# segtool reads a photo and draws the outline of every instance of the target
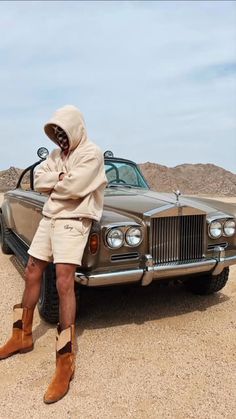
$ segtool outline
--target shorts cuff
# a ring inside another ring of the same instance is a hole
[[[64,260],[57,259],[59,260],[54,259],[53,263],[56,264],[72,264],[77,266],[81,266],[81,261],[77,262],[79,261],[71,260],[66,260],[62,259]]]
[[[48,258],[45,256],[40,255],[35,253],[30,250],[29,249],[27,253],[31,256],[37,259],[47,262],[51,262],[52,260],[49,258]]]

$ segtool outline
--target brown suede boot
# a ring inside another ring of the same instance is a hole
[[[12,335],[10,339],[0,349],[0,360],[4,359],[13,355],[17,353],[25,353],[31,351],[33,348],[32,331],[32,327],[34,308],[26,308],[22,307],[22,304],[18,304],[13,307],[13,326]]]
[[[75,328],[73,324],[66,329],[61,331],[59,325],[57,329],[56,344],[56,370],[51,382],[44,396],[44,402],[48,404],[56,402],[62,398],[66,395],[69,389],[70,381],[73,379],[75,366],[74,342]]]

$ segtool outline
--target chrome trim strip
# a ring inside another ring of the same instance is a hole
[[[131,270],[121,271],[116,272],[112,272],[98,273],[86,276],[84,273],[76,272],[75,275],[75,281],[81,283],[82,285],[93,286],[99,286],[112,285],[133,282],[137,282],[142,279],[143,273],[143,269],[135,269]]]
[[[167,204],[163,206],[156,208],[155,208],[144,213],[144,216],[147,217],[151,217],[155,215],[157,215],[161,212],[171,210],[176,207],[175,206],[174,203],[170,203],[172,204]]]

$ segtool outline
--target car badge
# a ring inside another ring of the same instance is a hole
[[[176,200],[176,206],[180,206],[179,198],[181,194],[182,193],[178,190],[172,192],[175,194]]]

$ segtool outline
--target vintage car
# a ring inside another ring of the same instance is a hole
[[[202,295],[217,292],[225,286],[229,275],[229,266],[236,263],[236,207],[219,201],[183,196],[177,191],[171,194],[154,192],[150,189],[144,177],[135,163],[129,160],[116,157],[109,151],[104,153],[105,166],[108,183],[105,193],[105,201],[103,215],[100,222],[94,222],[89,236],[82,263],[77,269],[75,277],[77,293],[82,286],[97,287],[111,285],[136,283],[146,287],[154,280],[158,281],[178,279],[184,283],[189,290]],[[2,252],[7,253],[14,253],[24,266],[27,262],[27,251],[42,216],[42,208],[47,196],[34,190],[34,169],[49,154],[46,148],[40,148],[37,153],[41,159],[23,171],[14,190],[6,191],[0,211]],[[41,294],[38,306],[40,314],[45,320],[53,323],[58,321],[58,298],[54,267],[52,263],[45,271],[42,282]]]

